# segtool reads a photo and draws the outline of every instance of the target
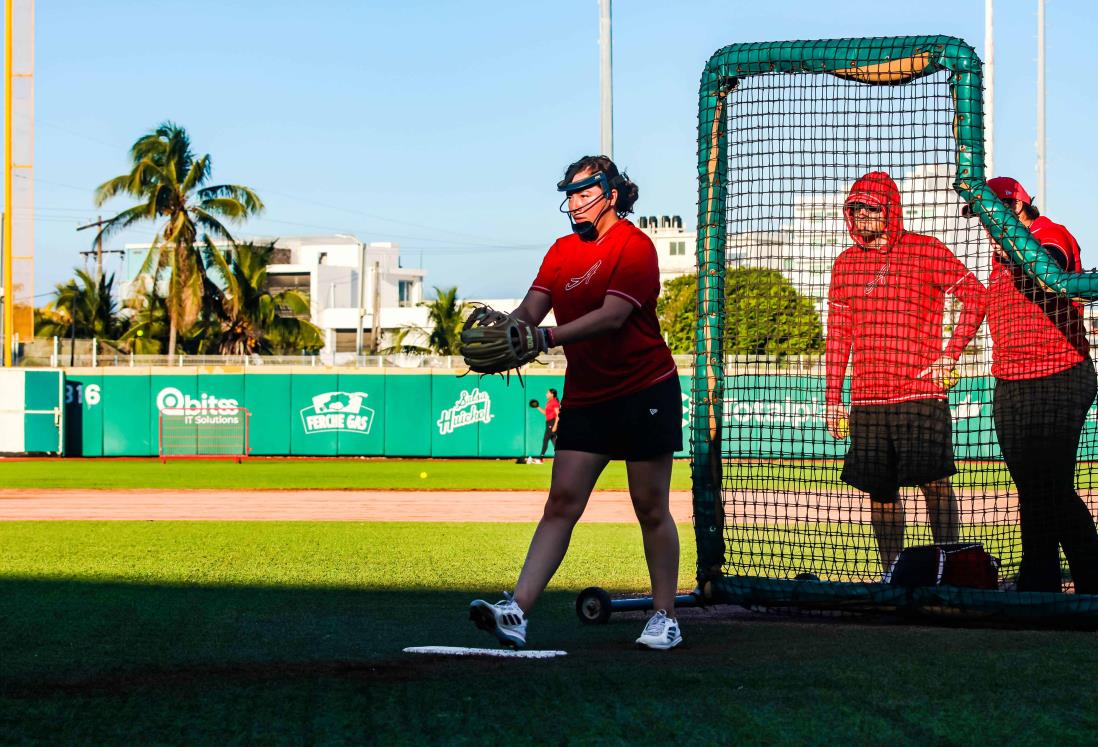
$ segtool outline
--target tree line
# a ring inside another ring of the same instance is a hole
[[[790,280],[776,270],[752,267],[739,267],[726,270],[723,311],[725,315],[724,351],[726,355],[756,355],[777,358],[822,352],[824,341],[822,322],[812,299],[799,292]],[[458,356],[461,326],[473,305],[459,301],[456,288],[436,289],[436,300],[422,304],[427,306],[430,330],[412,327],[400,331],[388,352],[414,352]],[[664,283],[657,301],[657,313],[662,331],[672,352],[678,354],[694,354],[697,313],[697,276],[692,274],[670,279]],[[403,343],[414,333],[427,341],[426,346],[408,346]]]
[[[79,269],[72,280],[56,286],[53,301],[36,311],[36,336],[67,335],[94,337],[117,344],[122,350],[141,354],[210,353],[237,354],[314,352],[324,344],[320,329],[300,316],[309,314],[308,298],[293,289],[271,293],[266,276],[274,246],[236,242],[227,224],[239,224],[263,211],[263,202],[252,188],[234,184],[209,184],[213,168],[210,155],[195,155],[186,129],[167,121],[130,146],[130,170],[103,183],[94,192],[97,207],[118,196],[134,197],[136,203],[104,222],[94,240],[98,242],[140,223],[153,223],[154,237],[137,278],[120,308],[115,300],[113,275],[95,279]]]
[[[275,244],[237,243],[227,224],[239,224],[263,212],[264,205],[254,189],[234,184],[208,185],[213,170],[210,154],[196,156],[185,128],[166,121],[130,146],[130,170],[99,185],[93,197],[97,207],[120,195],[137,201],[103,223],[94,243],[141,223],[154,225],[154,237],[137,277],[120,305],[116,299],[114,275],[96,278],[78,268],[73,279],[56,286],[53,299],[35,313],[36,336],[94,337],[117,345],[124,352],[174,355],[178,350],[189,354],[298,354],[318,351],[325,343],[320,329],[309,321],[309,297],[293,289],[271,292],[266,275]],[[781,357],[821,351],[823,343],[822,324],[813,303],[776,270],[749,268],[728,268],[725,285],[725,353]],[[459,300],[457,287],[435,288],[436,299],[420,303],[427,309],[428,327],[411,326],[397,331],[383,352],[458,355],[460,329],[473,304]],[[665,282],[656,307],[662,330],[673,353],[694,353],[697,297],[697,276],[688,274]]]

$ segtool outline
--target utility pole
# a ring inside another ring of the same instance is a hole
[[[102,230],[101,227],[96,237],[96,247],[95,251],[96,259],[96,281],[97,285],[101,281],[103,274],[103,251]],[[90,228],[103,226],[111,221],[105,221],[98,215],[96,221],[76,228],[77,231],[82,231]],[[85,255],[89,252],[81,252],[80,255]]]
[[[76,328],[76,315],[77,311],[76,307],[77,299],[77,295],[75,287],[75,281],[73,281],[73,289],[72,300],[70,310],[70,368],[75,366],[75,350]]]
[[[358,269],[358,295],[357,304],[358,308],[356,330],[355,350],[356,360],[356,365],[358,365],[357,358],[363,354],[363,333],[364,317],[365,295],[365,269],[367,249],[365,244],[360,242],[360,253]]]
[[[600,19],[599,24],[600,72],[601,150],[601,152],[613,161],[613,103],[612,80],[612,33],[611,10],[612,0],[599,0]]]
[[[375,261],[374,268],[374,278],[372,312],[371,352],[374,356],[378,354],[380,338],[380,263]]]

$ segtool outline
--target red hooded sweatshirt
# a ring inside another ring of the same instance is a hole
[[[889,404],[921,399],[946,399],[947,393],[929,377],[918,375],[944,353],[956,360],[977,331],[986,311],[986,290],[976,277],[936,238],[904,231],[899,190],[890,176],[883,172],[870,172],[855,182],[846,201],[874,204],[883,207],[886,243],[878,248],[867,243],[855,229],[851,215],[843,208],[853,245],[842,252],[833,265],[828,297],[829,310],[826,346],[826,401],[828,405],[841,404],[841,392],[848,364],[852,358],[851,405]],[[955,297],[963,304],[960,317],[943,351],[943,312],[946,293]]]

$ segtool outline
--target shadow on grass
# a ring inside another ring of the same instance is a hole
[[[394,591],[344,588],[150,585],[119,583],[6,579],[0,582],[0,691],[24,688],[45,693],[52,687],[71,692],[77,689],[174,684],[187,679],[239,677],[246,680],[332,674],[407,679],[411,668],[401,649],[415,645],[495,646],[494,639],[475,629],[467,619],[469,591],[425,590]],[[559,592],[547,594],[539,608],[540,617],[560,624],[575,596]],[[557,644],[564,625],[555,624]],[[400,658],[400,667],[385,663]],[[566,626],[574,633],[578,623]]]
[[[572,592],[549,592],[531,617],[531,647],[566,649],[570,656],[546,661],[416,657],[400,653],[408,645],[494,646],[466,620],[468,591],[172,586],[9,578],[0,581],[0,731],[8,742],[223,742],[494,743],[519,737],[518,741],[626,743],[631,735],[670,741],[688,733],[697,742],[912,742],[1037,741],[1048,732],[1062,739],[1083,738],[1098,728],[1098,696],[1093,688],[1076,688],[1080,673],[1098,671],[1092,634],[934,629],[903,626],[823,625],[802,621],[753,620],[704,612],[684,617],[685,646],[666,655],[632,649],[641,616],[624,615],[605,626],[580,626],[574,615]],[[942,687],[943,682],[964,682],[961,688]]]

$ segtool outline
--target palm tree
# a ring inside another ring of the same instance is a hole
[[[122,332],[122,323],[113,294],[114,276],[102,277],[96,282],[87,272],[77,269],[74,278],[64,284],[56,284],[54,298],[40,314],[36,334],[43,336],[75,336],[87,338],[92,337],[107,340],[114,340]]]
[[[136,294],[127,299],[126,306],[129,313],[127,330],[119,337],[119,342],[125,344],[131,352],[141,355],[155,355],[163,353],[163,346],[167,338],[170,325],[165,299],[156,292],[155,283],[150,277],[145,275],[143,288]]]
[[[440,355],[459,355],[460,333],[468,312],[472,308],[472,304],[457,301],[457,287],[442,289],[435,287],[436,298],[432,301],[419,303],[428,309],[428,319],[431,329],[427,339],[430,350]]]
[[[163,221],[157,228],[141,272],[151,274],[155,283],[166,269],[169,273],[165,299],[169,320],[168,349],[169,361],[174,357],[178,335],[186,333],[194,324],[201,313],[206,274],[212,270],[202,247],[220,256],[213,240],[232,242],[233,238],[223,221],[240,222],[263,211],[263,204],[252,188],[231,184],[205,186],[211,175],[211,159],[208,154],[196,157],[185,129],[171,122],[164,122],[153,131],[139,138],[130,149],[132,170],[102,183],[94,193],[97,207],[120,194],[138,198],[139,203],[120,212],[103,225],[95,240],[100,240],[142,221]]]
[[[225,287],[221,288],[208,281],[207,296],[210,301],[210,321],[218,326],[218,351],[224,354],[247,355],[254,353],[295,353],[304,350],[315,350],[323,347],[323,337],[320,329],[301,317],[309,314],[309,300],[298,291],[290,289],[274,294],[268,290],[267,269],[275,244],[260,245],[245,243],[235,245],[231,264],[208,239],[204,249],[209,263],[218,268],[220,275],[226,279]]]
[[[460,355],[460,334],[466,318],[473,305],[467,302],[458,302],[457,297],[457,287],[442,289],[435,287],[436,298],[432,301],[422,301],[418,305],[428,309],[429,330],[417,325],[409,325],[397,331],[394,335],[390,346],[383,350],[384,353],[434,353],[438,355]],[[414,345],[407,342],[410,337],[426,340],[427,346]]]

